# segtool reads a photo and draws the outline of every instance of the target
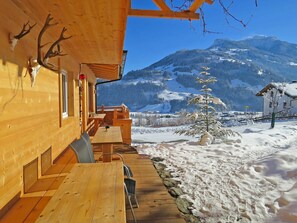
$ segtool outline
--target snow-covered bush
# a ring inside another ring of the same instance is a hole
[[[201,136],[200,143],[201,145],[211,144],[215,139],[219,139],[223,140],[231,136],[240,135],[230,129],[223,128],[221,123],[219,122],[217,118],[215,106],[219,105],[225,107],[225,104],[221,100],[221,99],[216,97],[211,94],[212,90],[209,85],[217,81],[215,77],[210,76],[209,69],[208,67],[203,67],[203,71],[198,76],[196,79],[198,83],[202,85],[201,91],[202,95],[196,95],[188,101],[188,105],[193,105],[198,107],[198,109],[192,112],[184,112],[180,114],[187,119],[192,121],[191,125],[188,128],[176,131],[176,133],[181,134],[192,136]]]

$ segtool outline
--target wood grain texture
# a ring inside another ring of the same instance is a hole
[[[152,163],[151,159],[144,159],[136,153],[134,154],[123,154],[125,162],[131,168],[133,173],[133,177],[137,182],[136,187],[137,197],[139,204],[139,208],[134,209],[136,217],[138,222],[145,223],[185,223],[185,220],[181,216],[178,210],[175,202],[168,192]],[[133,218],[130,210],[127,208],[127,223],[134,223]]]
[[[123,167],[121,162],[114,162],[112,163],[80,164],[76,164],[71,171],[43,211],[42,212],[36,222],[88,222],[117,223],[126,222],[125,209],[125,199],[123,183]]]
[[[38,158],[37,158],[32,161],[24,166],[23,169],[23,175],[24,187],[24,191],[25,193],[28,192],[29,188],[37,181],[38,177]]]
[[[52,164],[52,149],[50,146],[50,148],[45,151],[45,152],[41,154],[41,174],[43,175]]]
[[[109,126],[108,130],[104,127],[99,127],[97,131],[92,140],[92,144],[118,144],[123,142],[121,131],[121,128],[118,126]]]

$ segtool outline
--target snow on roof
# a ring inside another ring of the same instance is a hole
[[[297,81],[293,81],[292,83],[272,83],[272,84],[275,88],[280,90],[284,90],[284,93],[288,95],[289,96],[293,97],[297,97]]]
[[[261,91],[256,94],[258,96],[263,96],[263,93],[265,93],[271,89],[271,88],[275,88],[279,90],[284,91],[284,95],[285,94],[290,97],[294,98],[297,97],[297,81],[293,81],[290,83],[285,83],[275,82],[271,83],[264,87]]]

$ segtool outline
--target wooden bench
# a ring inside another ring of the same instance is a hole
[[[71,149],[67,148],[60,156],[56,158],[51,166],[44,171],[43,175],[34,182],[30,187],[26,188],[26,192],[23,196],[19,197],[0,220],[0,222],[15,222],[13,223],[22,222],[34,222],[38,217],[40,213],[44,208],[47,204],[59,186],[63,181],[65,177],[70,171],[75,163],[77,163],[76,157],[74,153]]]

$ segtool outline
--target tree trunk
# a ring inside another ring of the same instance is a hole
[[[271,128],[274,128],[275,124],[275,112],[272,113],[271,124]]]

